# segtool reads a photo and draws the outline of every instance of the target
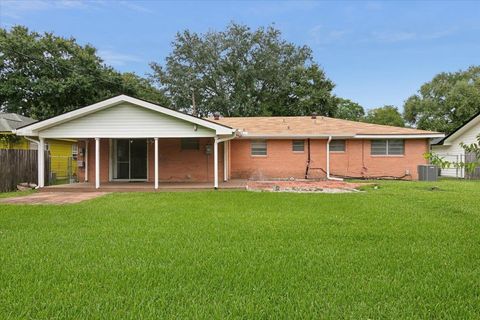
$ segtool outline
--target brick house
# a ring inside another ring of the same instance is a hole
[[[417,180],[417,165],[426,163],[423,154],[429,150],[429,139],[443,137],[440,133],[407,128],[403,128],[356,122],[318,116],[300,117],[217,117],[205,119],[186,114],[127,96],[122,95],[18,129],[15,134],[37,139],[40,151],[48,139],[77,139],[79,147],[79,164],[78,175],[80,181],[91,182],[97,188],[104,183],[139,181],[152,183],[152,187],[158,188],[159,184],[171,182],[211,182],[216,189],[219,185],[219,180],[242,179],[265,180],[269,179],[310,178],[338,179],[345,177],[391,177]],[[39,165],[39,187],[44,186],[42,169]],[[43,163],[43,154],[39,153],[40,163]]]

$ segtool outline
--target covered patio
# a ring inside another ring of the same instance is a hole
[[[235,137],[236,130],[204,119],[166,108],[141,100],[122,95],[74,111],[21,128],[16,133],[25,137],[38,144],[39,153],[38,186],[44,189],[44,154],[45,144],[48,139],[74,139],[78,141],[78,184],[53,186],[47,188],[87,189],[119,191],[126,190],[148,189],[157,190],[163,188],[186,189],[219,188],[220,179],[227,183],[230,175],[229,141]]]

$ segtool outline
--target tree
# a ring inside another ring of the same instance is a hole
[[[96,49],[89,45],[81,46],[72,38],[66,39],[50,33],[39,34],[21,26],[14,26],[9,31],[0,28],[0,111],[13,112],[39,119],[45,119],[122,93],[149,99],[159,102],[166,102],[164,95],[146,80],[132,74],[121,74],[110,67],[104,65],[102,60],[96,54]]]
[[[480,66],[472,66],[466,70],[452,73],[441,73],[436,76],[429,82],[422,85],[418,93],[407,99],[404,106],[404,118],[411,124],[421,129],[431,130],[449,133],[460,126],[476,113],[480,111]]]
[[[282,39],[280,31],[271,26],[254,30],[238,24],[230,24],[225,31],[199,34],[187,30],[177,34],[173,44],[173,50],[163,66],[157,63],[150,63],[153,70],[152,77],[164,88],[174,107],[179,110],[192,111],[192,95],[195,97],[197,115],[206,116],[218,111],[226,116],[285,115],[305,115],[315,112],[322,115],[334,115],[334,106],[331,92],[334,85],[325,75],[324,71],[313,61],[311,49],[305,46],[297,46]]]
[[[354,121],[361,121],[365,114],[364,108],[359,104],[348,99],[338,98],[336,100],[336,104],[335,117],[341,119],[349,120]]]
[[[402,116],[396,107],[390,105],[386,105],[386,106],[369,110],[365,118],[365,122],[386,125],[402,127],[406,126],[403,119]]]

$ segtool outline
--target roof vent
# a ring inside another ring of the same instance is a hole
[[[215,112],[214,115],[214,120],[219,120],[220,116],[220,113],[219,112]]]
[[[317,113],[315,112],[313,112],[311,116],[312,119],[316,119],[317,117]]]

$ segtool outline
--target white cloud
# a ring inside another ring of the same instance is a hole
[[[383,31],[381,32],[373,32],[372,35],[373,39],[378,41],[381,42],[400,42],[409,40],[413,40],[417,38],[418,38],[418,34],[414,32],[397,31],[395,32]]]
[[[309,33],[311,37],[316,44],[327,44],[343,40],[343,39],[351,32],[347,30],[333,29],[330,30],[320,25],[317,25],[310,29]]]
[[[455,29],[448,29],[448,30],[428,32],[401,31],[387,31],[373,32],[371,35],[370,40],[386,43],[391,43],[411,41],[420,40],[433,40],[442,38],[447,37],[455,33]]]
[[[131,10],[136,11],[142,13],[153,13],[154,11],[149,8],[146,7],[141,5],[137,2],[129,1],[120,1],[119,3],[123,6]]]
[[[30,12],[46,11],[48,10],[95,9],[121,5],[130,10],[142,13],[152,13],[153,11],[137,2],[129,1],[115,1],[93,0],[88,1],[76,0],[0,0],[0,16],[16,19],[20,19],[23,14]]]
[[[249,12],[252,14],[264,16],[269,16],[280,14],[296,12],[303,11],[310,11],[318,8],[322,3],[315,1],[282,1],[278,2],[268,1],[260,1],[256,2],[254,1],[251,6],[248,7]]]
[[[23,13],[37,11],[42,11],[54,9],[73,9],[84,8],[91,4],[96,2],[86,2],[78,0],[60,0],[56,1],[38,0],[28,0],[22,1],[6,0],[2,0],[0,4],[1,8],[1,14],[6,17],[15,18],[20,18]]]
[[[134,55],[117,52],[111,49],[100,49],[99,51],[98,49],[98,54],[104,61],[107,65],[116,66],[123,66],[129,64],[127,63],[135,62],[139,62],[144,61],[139,57]]]

